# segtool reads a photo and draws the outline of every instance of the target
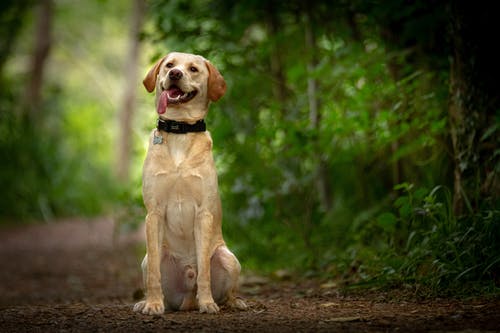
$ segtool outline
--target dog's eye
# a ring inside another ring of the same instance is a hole
[[[174,67],[174,64],[170,62],[166,64],[167,69],[168,68],[170,68]]]
[[[196,67],[192,66],[190,68],[191,73],[192,72],[198,72],[198,69]]]

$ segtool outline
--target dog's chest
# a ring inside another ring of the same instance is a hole
[[[167,135],[162,132],[163,140],[161,144],[155,144],[152,140],[145,162],[143,172],[143,197],[146,205],[160,203],[180,207],[183,216],[187,205],[193,204],[198,207],[203,203],[203,198],[212,196],[217,190],[217,178],[211,152],[211,141],[208,135]]]
[[[177,136],[169,137],[167,145],[168,152],[172,160],[173,164],[177,167],[184,161],[188,158],[191,142],[183,135],[175,135]]]
[[[180,207],[187,203],[193,203],[197,206],[201,205],[203,197],[217,190],[215,167],[211,155],[211,141],[209,136],[203,135],[167,135],[163,133],[163,140],[161,144],[152,144],[144,165],[143,178],[143,191],[145,202],[153,202],[157,201],[170,204]]]

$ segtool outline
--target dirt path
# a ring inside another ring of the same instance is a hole
[[[500,331],[500,299],[461,301],[446,299],[420,302],[386,294],[346,295],[335,288],[315,281],[289,282],[273,282],[262,278],[246,277],[242,282],[242,295],[250,305],[249,311],[239,312],[224,308],[218,315],[208,315],[195,312],[178,312],[152,317],[137,314],[132,311],[132,305],[140,295],[141,280],[139,264],[143,249],[141,234],[115,235],[112,221],[106,219],[61,222],[0,230],[0,332],[151,332],[155,331],[170,332],[383,332],[457,331],[464,332]]]

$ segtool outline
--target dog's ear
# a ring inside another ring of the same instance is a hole
[[[150,69],[143,81],[143,83],[145,87],[148,92],[153,92],[155,88],[156,84],[156,79],[158,74],[160,70],[161,65],[167,56],[165,56],[157,61],[155,65]]]
[[[207,60],[205,62],[209,72],[208,83],[208,89],[207,93],[210,100],[214,102],[218,100],[225,94],[226,90],[226,83],[224,79],[216,67]]]

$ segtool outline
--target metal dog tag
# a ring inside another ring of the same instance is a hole
[[[161,144],[163,140],[163,137],[161,135],[157,135],[157,134],[156,130],[154,134],[153,143],[154,145],[159,144]]]

